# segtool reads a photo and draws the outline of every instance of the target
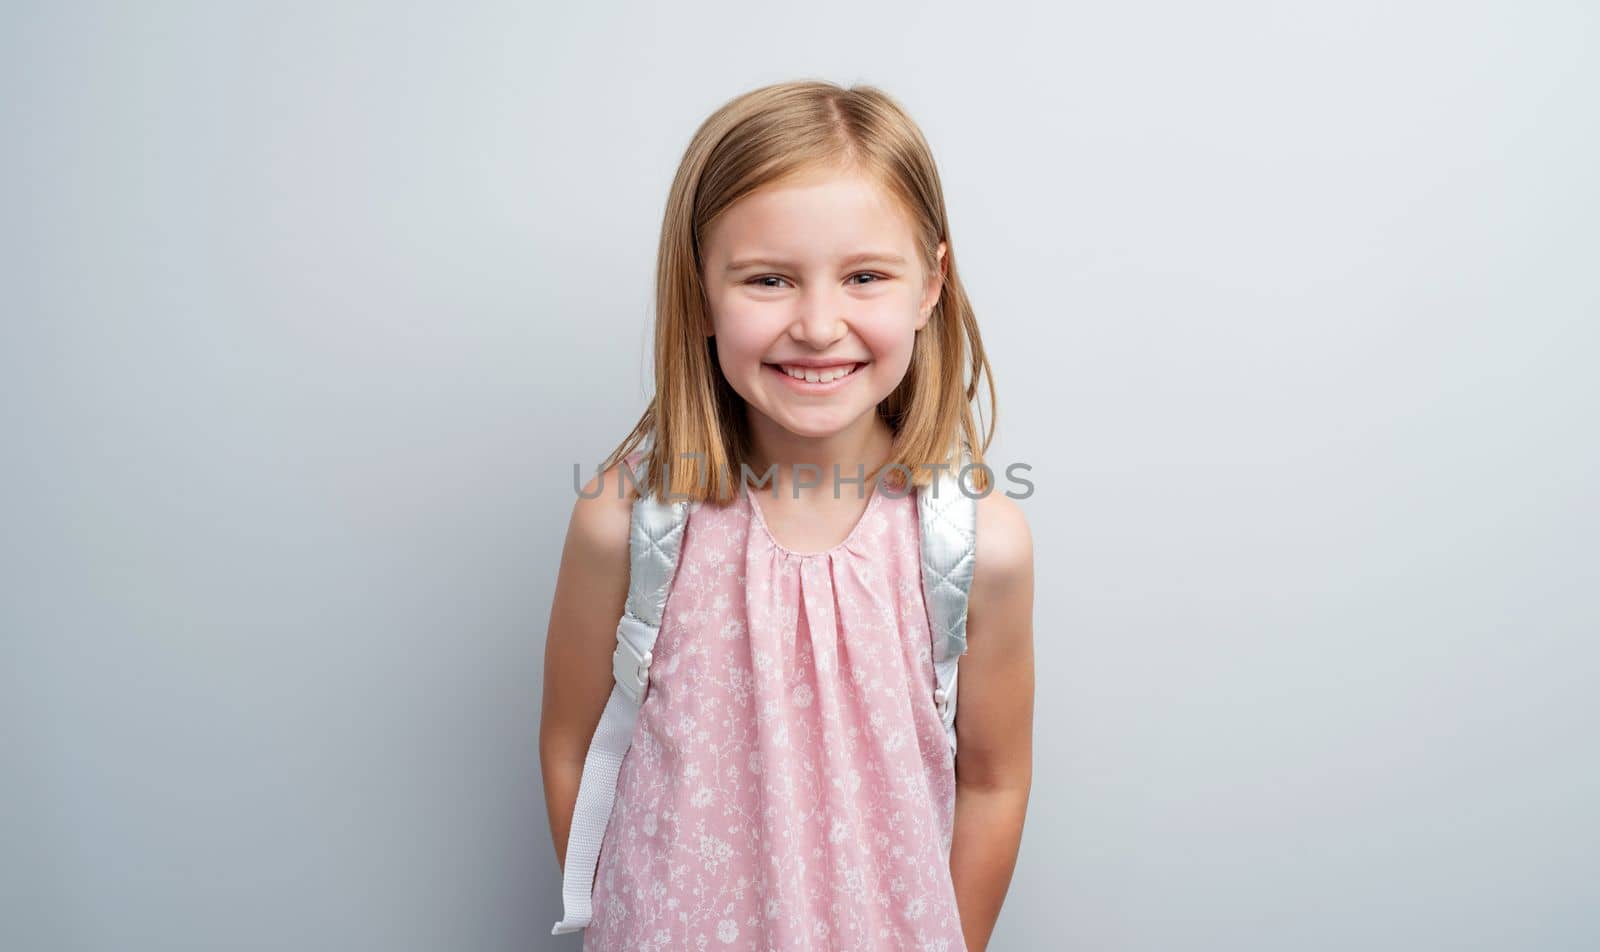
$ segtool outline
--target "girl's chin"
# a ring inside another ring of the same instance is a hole
[[[808,440],[822,440],[841,435],[858,425],[866,415],[875,415],[876,403],[858,404],[854,401],[833,403],[817,403],[809,405],[768,397],[759,404],[749,404],[751,412],[760,415],[769,424],[796,438]]]

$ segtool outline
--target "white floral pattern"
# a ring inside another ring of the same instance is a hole
[[[677,576],[667,603],[633,743],[623,763],[596,874],[592,921],[584,932],[587,952],[678,949],[964,951],[948,858],[954,821],[954,760],[934,703],[931,646],[921,586],[916,500],[877,489],[847,540],[825,552],[802,556],[777,545],[748,492],[726,505],[692,504]]]

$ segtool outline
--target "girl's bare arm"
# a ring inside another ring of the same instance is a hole
[[[956,713],[957,752],[956,769],[957,788],[951,866],[963,933],[969,952],[985,950],[1010,883],[1018,852],[1031,787],[1034,680],[1032,607],[1034,578],[1032,539],[1020,507],[1004,494],[993,493],[978,501],[978,546],[968,610],[968,650],[959,664]]]
[[[636,494],[631,481],[623,484],[620,499],[618,466],[592,478],[582,494],[593,498],[578,498],[572,509],[552,604],[544,655],[543,694],[539,737],[541,766],[549,821],[558,863],[564,866],[567,842],[586,753],[613,685],[612,662],[618,622],[624,609],[629,577],[629,539],[631,507]]]

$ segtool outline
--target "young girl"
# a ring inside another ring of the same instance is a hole
[[[555,593],[545,663],[540,752],[553,839],[563,866],[586,753],[613,685],[612,657],[628,587],[630,511],[637,492],[691,499],[680,556],[593,876],[592,918],[554,931],[585,929],[585,950],[721,949],[983,950],[1014,871],[1031,781],[1033,545],[1019,506],[1001,492],[977,499],[977,544],[955,718],[956,756],[936,705],[929,626],[920,576],[918,503],[899,473],[924,486],[942,464],[984,460],[971,408],[987,365],[972,309],[957,275],[938,174],[924,137],[902,109],[878,89],[796,81],[757,89],[726,104],[697,130],[670,190],[657,270],[656,398],[574,505]],[[993,484],[976,468],[965,482],[974,495]],[[752,491],[745,474],[772,479]]]

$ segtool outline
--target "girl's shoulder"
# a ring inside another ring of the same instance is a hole
[[[638,486],[623,471],[625,464],[638,473],[638,459],[631,457],[595,475],[581,489],[572,509],[568,528],[567,541],[584,570],[598,571],[627,570],[633,504],[638,499]]]
[[[971,597],[978,602],[1016,592],[1024,584],[1031,586],[1033,575],[1033,542],[1030,528],[1022,508],[1015,500],[1000,491],[991,492],[977,500],[976,529],[977,538]]]

